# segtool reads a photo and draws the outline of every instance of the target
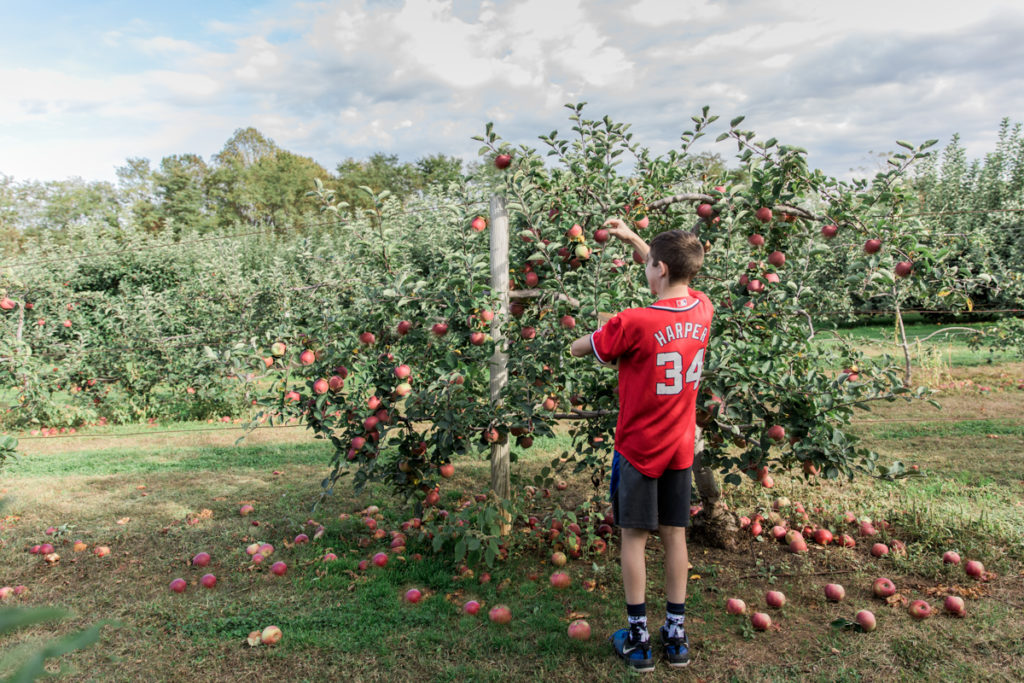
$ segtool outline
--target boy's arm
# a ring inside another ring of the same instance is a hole
[[[649,251],[649,247],[645,241],[630,228],[626,224],[623,220],[616,218],[610,218],[603,224],[611,235],[633,246],[645,262]]]
[[[575,357],[582,357],[591,354],[593,350],[591,343],[591,335],[590,334],[580,337],[573,341],[570,347],[570,354]]]

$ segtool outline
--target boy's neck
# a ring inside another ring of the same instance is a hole
[[[675,298],[683,298],[691,296],[688,282],[683,282],[681,283],[674,283],[667,286],[662,290],[656,291],[657,300],[661,300]]]

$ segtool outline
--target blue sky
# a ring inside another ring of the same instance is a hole
[[[864,0],[852,4],[807,0],[334,0],[319,2],[51,2],[44,5],[0,1],[0,170],[17,180],[80,177],[111,180],[124,159],[192,152],[210,158],[238,127],[255,126],[284,147],[332,167],[342,159],[384,151],[408,160],[440,152],[473,159],[477,145],[470,140],[491,119],[506,140],[536,144],[536,135],[570,128],[562,104],[587,100],[587,113],[632,123],[638,140],[660,152],[675,147],[692,114],[707,104],[725,120],[742,113],[757,132],[809,149],[811,164],[835,175],[849,175],[851,168],[876,169],[878,161],[868,153],[893,150],[895,140],[947,139],[958,131],[973,155],[990,151],[1000,118],[1024,119],[1024,1]]]

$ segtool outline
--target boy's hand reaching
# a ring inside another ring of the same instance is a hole
[[[649,248],[645,241],[630,228],[622,219],[616,218],[610,218],[604,222],[603,227],[608,229],[609,234],[633,246],[639,254],[642,259],[646,260]]]

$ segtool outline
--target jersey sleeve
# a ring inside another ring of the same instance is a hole
[[[619,313],[591,335],[591,345],[595,355],[601,363],[612,363],[621,356],[631,350],[633,344],[627,322],[623,315]]]

